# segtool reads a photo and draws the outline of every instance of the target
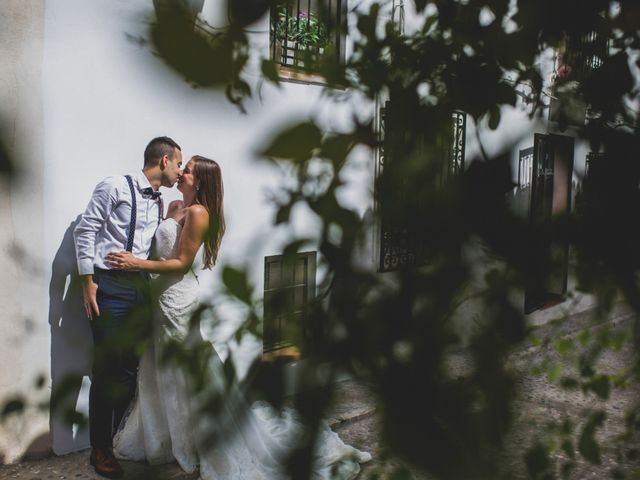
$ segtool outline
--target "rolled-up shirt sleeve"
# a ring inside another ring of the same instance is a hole
[[[99,183],[96,187],[89,202],[76,227],[73,232],[78,270],[79,275],[88,275],[94,273],[94,264],[96,245],[96,236],[105,226],[107,219],[115,207],[118,193],[114,184],[108,179]]]

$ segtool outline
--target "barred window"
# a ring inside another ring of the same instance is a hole
[[[271,11],[270,38],[270,56],[279,66],[280,78],[321,84],[324,80],[318,73],[323,61],[333,59],[342,64],[345,58],[345,38],[346,0],[286,0],[278,3]]]
[[[559,123],[559,131],[564,131],[568,125],[583,126],[591,117],[590,106],[586,104],[580,93],[579,86],[597,69],[602,66],[609,53],[609,43],[606,35],[596,29],[586,34],[568,36],[557,52],[555,70],[555,81],[549,111],[549,120]]]
[[[285,261],[285,257],[281,255],[269,256],[265,257],[264,275],[264,311],[263,352],[271,352],[284,349],[288,351],[297,350],[308,303],[315,298],[316,252],[297,253],[292,261]]]
[[[609,52],[609,45],[606,36],[596,31],[593,31],[580,36],[571,36],[566,39],[564,47],[559,51],[559,64],[557,70],[557,74],[560,79],[578,80],[583,78],[602,65]]]
[[[523,189],[528,188],[531,186],[533,171],[533,161],[534,151],[533,147],[530,147],[519,151],[518,176],[518,187],[516,188]]]

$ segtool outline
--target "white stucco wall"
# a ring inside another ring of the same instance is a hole
[[[279,171],[256,160],[256,151],[279,127],[313,115],[332,129],[341,130],[350,125],[349,105],[328,105],[320,86],[286,83],[279,89],[265,83],[259,96],[246,103],[248,115],[243,115],[220,91],[192,88],[182,77],[168,68],[149,46],[134,40],[147,36],[148,23],[153,17],[152,0],[117,0],[107,1],[67,0],[31,1],[26,12],[20,8],[25,2],[12,0],[10,16],[2,11],[2,26],[12,24],[13,30],[3,29],[3,39],[11,33],[12,44],[2,44],[2,53],[10,56],[14,71],[2,75],[10,108],[9,114],[16,127],[16,148],[25,148],[24,182],[13,184],[13,195],[2,194],[1,220],[10,226],[1,233],[2,298],[7,306],[1,317],[4,347],[1,360],[15,370],[0,375],[0,394],[29,389],[37,372],[50,376],[55,387],[70,371],[84,376],[84,381],[72,388],[77,409],[86,413],[91,344],[89,327],[80,310],[79,291],[69,284],[75,264],[71,232],[78,215],[84,210],[95,184],[107,175],[134,172],[142,167],[142,153],[150,138],[168,134],[181,145],[185,159],[197,153],[218,160],[223,169],[227,228],[218,264],[249,265],[258,293],[263,289],[263,256],[277,253],[291,233],[275,230],[270,226],[274,210],[267,202],[267,191],[277,186]],[[359,150],[360,160],[344,174],[355,187],[342,189],[341,200],[362,213],[371,205],[370,151]],[[88,433],[52,419],[53,450],[59,454],[88,446]],[[36,429],[28,431],[14,447],[9,439],[0,444],[9,461],[16,459],[36,435],[47,432],[46,411]],[[268,54],[268,18],[251,28],[254,53]],[[318,225],[307,211],[297,212],[293,229],[297,234],[313,233]],[[260,349],[259,341],[248,342],[235,350],[241,370]],[[220,267],[200,275],[203,293],[208,294],[219,286]],[[212,333],[216,341],[223,341],[238,320],[233,309],[227,309],[223,328]],[[218,0],[206,1],[202,15],[214,24],[221,19]],[[12,245],[17,245],[27,253],[37,272],[27,271],[25,265],[16,263]],[[180,196],[176,189],[164,190],[165,205]],[[20,335],[21,318],[29,318],[33,329]],[[247,80],[257,82],[259,75],[255,66]],[[26,202],[25,192],[34,194]]]
[[[43,203],[43,143],[42,96],[43,2],[35,0],[6,0],[0,10],[0,123],[2,137],[17,169],[17,175],[10,180],[0,177],[0,365],[0,404],[26,390],[33,390],[37,375],[48,375],[49,329],[47,321],[47,281],[44,267],[47,263],[44,253]],[[24,416],[0,424],[0,459],[12,461],[33,442],[39,445],[48,432],[47,414],[35,408],[29,408]],[[31,401],[38,402],[48,397],[45,389],[31,395]]]

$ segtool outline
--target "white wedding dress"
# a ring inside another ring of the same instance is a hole
[[[274,480],[286,477],[282,463],[287,453],[300,444],[304,431],[301,423],[296,420],[293,410],[285,409],[281,415],[264,402],[256,402],[246,409],[244,418],[238,415],[238,404],[242,409],[243,397],[238,388],[232,389],[233,400],[225,402],[223,426],[218,429],[214,418],[191,415],[198,407],[197,396],[190,394],[188,375],[177,366],[160,365],[159,354],[163,343],[169,338],[177,339],[189,345],[203,341],[201,336],[189,329],[189,321],[198,304],[198,280],[192,270],[185,274],[162,274],[152,279],[152,290],[157,293],[157,307],[154,316],[154,335],[140,361],[137,394],[114,439],[114,450],[117,458],[158,464],[177,461],[184,471],[191,473],[199,466],[202,480]],[[370,460],[371,456],[343,443],[323,421],[313,460],[313,479],[354,479],[360,470],[360,463]],[[166,219],[159,226],[155,235],[154,258],[162,259],[175,258],[181,227],[174,219]],[[222,385],[223,365],[214,350],[208,369],[212,385]],[[207,435],[214,431],[228,429],[231,424],[234,435],[226,435],[211,448],[205,448]]]

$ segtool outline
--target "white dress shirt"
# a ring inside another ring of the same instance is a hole
[[[130,187],[124,175],[108,177],[97,185],[88,204],[73,233],[76,252],[78,271],[80,275],[94,274],[94,267],[105,269],[111,268],[104,262],[107,253],[126,250],[131,217],[132,200]],[[132,252],[134,256],[144,259],[148,258],[154,234],[162,214],[160,211],[162,203],[160,199],[154,200],[148,195],[143,195],[141,190],[151,185],[145,175],[141,171],[131,175],[136,197],[136,209],[137,215]]]

